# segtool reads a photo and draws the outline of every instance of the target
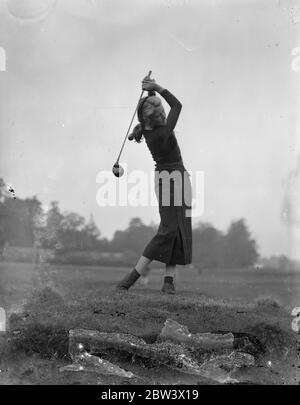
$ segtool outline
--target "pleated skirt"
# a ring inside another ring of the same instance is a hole
[[[186,265],[192,263],[192,226],[191,221],[192,211],[192,188],[190,179],[190,175],[181,162],[172,164],[162,164],[158,166],[155,171],[155,192],[158,202],[160,218],[160,223],[156,234],[144,248],[143,255],[151,260],[155,260],[170,265]]]

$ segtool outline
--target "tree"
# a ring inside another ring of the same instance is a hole
[[[3,203],[1,205],[1,223],[2,233],[4,229],[5,239],[10,245],[28,247],[33,246],[35,235],[35,225],[36,217],[41,213],[41,204],[35,196],[34,197],[25,199],[26,200],[19,199],[5,198]]]
[[[194,262],[204,268],[214,268],[218,267],[221,261],[221,252],[220,247],[222,242],[223,234],[208,223],[202,223],[200,222],[193,232],[193,258]]]
[[[72,249],[91,250],[97,248],[97,243],[100,232],[95,223],[92,215],[91,215],[88,223],[86,225],[84,217],[81,216],[75,213],[71,212],[72,213],[66,213],[62,222],[62,244],[68,249]]]
[[[143,227],[144,225],[141,219],[137,217],[135,217],[131,219],[129,223],[129,229],[140,228],[138,227]]]
[[[100,232],[95,223],[92,214],[87,224],[84,217],[74,212],[67,212],[61,213],[57,202],[52,202],[47,215],[47,223],[46,225],[48,237],[44,246],[61,250],[74,250],[78,249],[83,250],[90,250],[99,248],[99,240]]]
[[[84,227],[82,231],[82,237],[84,241],[85,250],[86,249],[97,249],[99,246],[99,242],[100,232],[94,221],[93,215],[91,213],[89,221]]]
[[[41,204],[37,197],[35,196],[23,200],[19,198],[18,199],[12,198],[7,191],[7,187],[2,179],[0,179],[0,249],[3,250],[5,243],[16,246],[23,246],[28,247],[33,245],[35,239],[36,225],[36,219],[42,214]]]
[[[255,263],[258,257],[256,241],[252,238],[243,218],[234,222],[232,222],[223,240],[223,249],[224,267],[246,267]]]
[[[111,242],[111,250],[116,252],[125,251],[125,250],[133,252],[140,254],[145,246],[155,234],[155,226],[148,226],[143,223],[140,218],[132,218],[129,223],[128,228],[123,231],[116,231],[113,238]]]

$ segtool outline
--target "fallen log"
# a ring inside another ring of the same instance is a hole
[[[162,341],[171,341],[176,343],[183,344],[187,346],[204,352],[213,351],[223,351],[232,350],[234,346],[234,335],[231,333],[222,334],[210,333],[200,333],[192,334],[186,326],[182,325],[175,321],[171,319],[167,319],[161,332],[158,338]]]
[[[165,342],[148,344],[142,339],[128,334],[99,332],[91,330],[76,329],[69,332],[69,350],[71,357],[75,363],[81,363],[83,361],[93,362],[100,371],[99,365],[93,355],[91,359],[88,355],[82,355],[88,351],[90,356],[96,353],[100,353],[110,348],[120,351],[124,351],[133,355],[148,359],[178,371],[211,379],[223,383],[237,381],[231,378],[231,373],[241,366],[246,366],[254,364],[254,358],[250,355],[242,353],[219,356],[211,357],[199,365],[197,361],[193,359],[192,355],[186,346],[170,342]],[[102,367],[101,372],[106,375],[106,364],[102,362]]]
[[[69,352],[74,362],[80,354],[80,351],[84,349],[89,351],[90,354],[100,353],[107,349],[112,348],[118,351],[126,352],[138,357],[149,359],[153,361],[182,371],[186,370],[188,372],[197,372],[198,366],[189,356],[187,350],[182,346],[166,342],[152,344],[148,344],[142,339],[129,334],[99,332],[91,330],[76,329],[78,330],[70,330],[69,335]]]
[[[143,339],[132,335],[120,333],[109,333],[92,330],[81,329],[69,330],[69,352],[71,356],[78,354],[78,347],[80,350],[80,345],[85,348],[91,353],[98,353],[105,350],[109,348],[113,348],[120,351],[125,351],[129,353],[134,353],[134,349],[142,347],[147,344]]]

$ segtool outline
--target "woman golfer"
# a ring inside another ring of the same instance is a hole
[[[141,99],[137,111],[139,123],[128,138],[139,142],[144,138],[155,162],[155,192],[158,200],[160,219],[160,223],[157,233],[147,245],[132,271],[118,283],[117,290],[128,290],[141,276],[145,276],[149,270],[148,266],[153,259],[166,264],[162,293],[175,294],[174,280],[176,265],[184,265],[192,263],[191,198],[192,192],[189,174],[184,166],[180,150],[175,136],[174,131],[182,106],[175,96],[147,76],[142,80],[142,89],[148,91],[148,96]],[[160,98],[156,96],[155,92],[159,93],[169,104],[170,110],[167,118]]]

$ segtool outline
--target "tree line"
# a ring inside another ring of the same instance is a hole
[[[118,253],[126,251],[138,256],[149,241],[156,233],[158,225],[153,224],[145,225],[140,218],[132,218],[125,230],[117,230],[111,240],[101,237],[101,233],[94,221],[92,214],[87,222],[83,216],[73,212],[62,212],[57,201],[52,201],[47,211],[43,210],[42,205],[36,196],[24,199],[12,198],[4,181],[0,178],[0,250],[6,246],[33,247],[40,247],[54,250],[57,254],[73,251],[92,251]],[[239,219],[232,222],[224,233],[215,228],[212,224],[200,222],[193,228],[193,262],[204,268],[246,267],[255,263],[258,257],[258,249],[256,241],[253,239],[244,219]]]

